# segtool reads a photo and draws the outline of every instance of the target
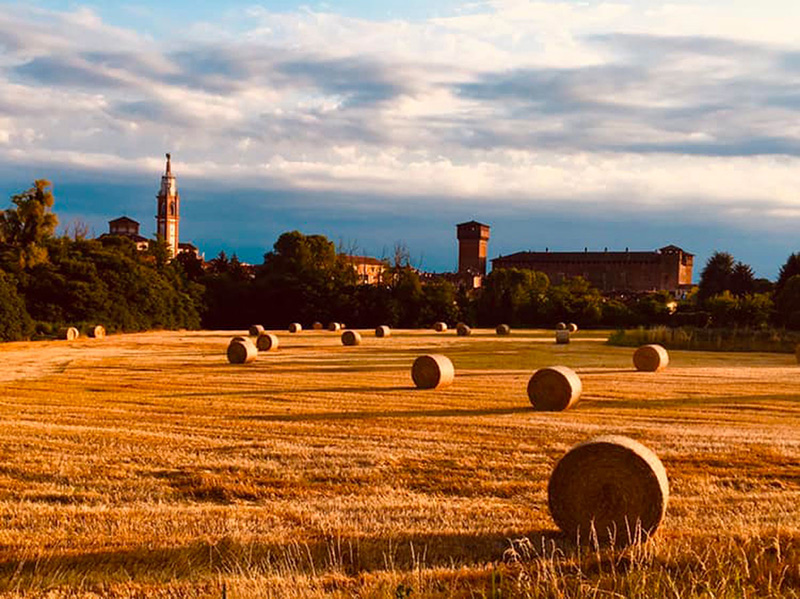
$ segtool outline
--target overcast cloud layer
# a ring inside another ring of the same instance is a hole
[[[113,27],[85,7],[62,13],[7,4],[0,13],[0,163],[152,179],[163,169],[163,152],[172,151],[181,183],[208,181],[224,187],[305,192],[317,202],[322,191],[350,210],[380,202],[385,210],[402,213],[407,206],[437,205],[456,215],[462,202],[470,219],[481,205],[487,210],[574,211],[576,218],[614,212],[637,218],[684,219],[690,209],[715,223],[755,232],[796,230],[800,216],[800,39],[796,32],[800,6],[779,0],[708,2],[575,2],[497,0],[467,5],[452,17],[410,21],[370,21],[306,9],[276,14],[260,7],[223,15],[216,22],[189,22],[169,36],[148,37],[132,28]]]

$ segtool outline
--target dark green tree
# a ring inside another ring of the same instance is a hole
[[[750,266],[739,261],[734,266],[730,278],[730,291],[737,297],[755,293],[756,281],[753,270]]]
[[[702,302],[729,289],[730,291],[731,279],[735,265],[735,260],[733,256],[726,252],[715,252],[708,260],[701,274],[698,293],[698,300]]]
[[[780,295],[783,289],[790,278],[796,275],[800,275],[800,253],[792,253],[781,268],[779,274],[774,290],[776,296]]]
[[[315,321],[344,320],[345,315],[353,313],[353,296],[356,284],[356,273],[352,266],[341,256],[337,254],[335,245],[322,235],[304,235],[296,230],[281,235],[274,245],[274,250],[265,255],[263,265],[257,270],[253,284],[254,291],[252,320],[256,322],[282,327],[293,321],[308,323]]]
[[[420,278],[416,271],[410,266],[396,262],[396,265],[389,270],[388,279],[393,309],[397,316],[398,326],[409,328],[423,326],[423,305],[425,296]]]
[[[780,291],[775,296],[775,306],[779,322],[789,328],[796,329],[800,329],[800,274],[796,274],[788,278],[784,283]]]
[[[526,325],[530,326],[541,322],[545,317],[547,294],[550,284],[548,277],[543,273],[526,269],[498,269],[492,271],[485,279],[477,301],[479,322],[486,327],[504,323],[514,326]]]
[[[33,322],[26,309],[24,298],[18,293],[16,282],[12,276],[0,271],[0,341],[12,341],[27,338],[33,330]]]
[[[456,290],[453,284],[445,280],[439,280],[425,284],[422,288],[424,299],[421,318],[423,324],[431,326],[434,322],[441,321],[453,323],[458,317],[458,306],[456,300]]]
[[[603,298],[599,291],[595,288],[583,277],[575,277],[566,280],[560,284],[551,286],[547,293],[547,321],[551,323],[559,321],[572,321],[579,322],[584,326],[589,326],[597,324],[601,321],[603,314]]]
[[[33,187],[11,198],[15,207],[0,211],[0,245],[3,263],[12,270],[22,270],[47,261],[48,256],[45,241],[53,236],[58,220],[52,209],[54,202],[51,183],[43,178],[35,181]]]

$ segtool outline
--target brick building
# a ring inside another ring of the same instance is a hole
[[[559,283],[566,279],[581,276],[604,293],[668,291],[678,296],[690,289],[692,284],[693,255],[674,245],[669,245],[655,251],[577,252],[519,252],[491,260],[493,269],[506,268],[532,269],[547,274],[553,283]]]
[[[359,284],[378,284],[383,282],[385,272],[389,267],[388,261],[366,256],[344,255],[345,260],[353,267],[356,273]]]
[[[139,251],[144,251],[148,249],[151,241],[140,235],[139,231],[140,225],[137,221],[126,216],[122,217],[109,221],[109,233],[101,235],[100,239],[107,236],[119,236],[126,237],[132,240]]]
[[[490,226],[472,220],[457,225],[457,237],[459,244],[459,250],[458,273],[462,275],[470,275],[484,277],[486,273],[488,242],[490,235]]]

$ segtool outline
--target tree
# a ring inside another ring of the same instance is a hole
[[[730,254],[726,252],[715,252],[708,260],[702,272],[699,285],[698,298],[701,302],[730,289],[730,285],[735,263],[734,257]]]
[[[784,265],[781,267],[774,291],[776,296],[780,295],[786,284],[790,278],[796,275],[800,275],[800,253],[792,253],[787,259]]]
[[[748,265],[738,261],[734,266],[730,276],[730,290],[735,296],[740,297],[745,295],[754,293],[756,284],[753,269]]]
[[[422,287],[424,298],[424,305],[421,318],[424,324],[431,324],[437,321],[453,322],[458,316],[458,309],[456,301],[456,290],[452,283],[443,280],[428,283]]]
[[[549,288],[547,294],[547,316],[550,323],[558,321],[576,321],[586,325],[596,324],[601,320],[603,313],[603,299],[599,291],[595,288],[583,277],[573,277]]]
[[[736,323],[741,326],[758,327],[766,326],[769,322],[773,311],[774,305],[770,293],[754,293],[752,294],[746,294],[737,298],[736,317]]]
[[[706,305],[711,315],[711,322],[714,327],[724,327],[731,326],[735,321],[738,304],[737,299],[729,290],[726,290],[706,300]]]
[[[794,329],[800,328],[800,274],[796,274],[788,278],[783,285],[781,291],[775,294],[775,305],[778,317],[783,324],[788,327]]]
[[[543,319],[547,292],[550,285],[548,277],[543,273],[527,269],[495,269],[485,278],[478,300],[478,318],[482,325],[495,326],[501,322],[514,326],[535,324]]]
[[[17,291],[16,283],[12,277],[0,271],[0,341],[10,341],[23,339],[29,336],[33,329],[33,323],[26,309],[24,300]]]
[[[16,207],[0,211],[0,242],[4,263],[13,269],[23,270],[47,261],[47,251],[44,244],[47,239],[52,237],[58,222],[56,215],[51,211],[54,201],[51,182],[43,179],[34,181],[34,186],[23,192],[12,197],[12,202]]]
[[[673,297],[666,291],[662,291],[648,294],[638,299],[633,306],[633,312],[644,325],[666,324],[669,320],[670,316],[676,307],[676,303]]]
[[[282,327],[293,321],[306,322],[328,320],[344,320],[346,315],[353,312],[353,296],[356,284],[356,272],[346,259],[337,254],[335,245],[322,235],[305,235],[296,230],[282,234],[273,246],[274,250],[265,254],[263,265],[257,270],[253,284],[252,313],[251,317],[254,321]]]
[[[425,297],[419,276],[413,268],[407,265],[403,266],[401,262],[396,262],[395,266],[388,270],[388,277],[394,313],[397,313],[398,325],[404,327],[416,327],[423,325],[423,305]]]
[[[203,266],[203,261],[193,252],[180,252],[174,262],[181,267],[188,280],[194,283],[200,281],[203,277],[205,273]]]

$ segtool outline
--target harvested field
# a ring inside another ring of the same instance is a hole
[[[493,329],[474,329],[469,338],[426,331],[393,330],[386,340],[364,334],[361,346],[343,347],[338,335],[313,330],[281,338],[280,352],[263,353],[246,367],[229,364],[224,353],[233,332],[157,332],[86,340],[0,344],[0,597],[221,597],[256,597],[711,597],[716,596],[799,597],[800,585],[800,371],[793,354],[670,352],[670,368],[657,374],[635,371],[630,348],[605,346],[606,332],[584,331],[568,345],[555,345],[552,331],[514,330],[513,336],[499,338]],[[603,434],[626,435],[643,443],[661,458],[670,480],[670,503],[661,528],[647,545],[626,550],[580,548],[559,533],[547,510],[547,483],[554,464],[575,443]],[[570,366],[583,380],[582,400],[566,413],[532,411],[525,389],[534,370],[556,364]],[[456,367],[455,383],[437,391],[416,390],[409,373],[416,356],[438,353],[448,356]]]

